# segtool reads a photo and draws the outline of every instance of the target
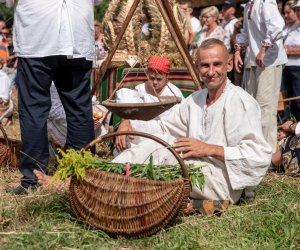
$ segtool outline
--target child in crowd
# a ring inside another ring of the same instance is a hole
[[[4,66],[4,60],[0,59],[0,121],[2,126],[8,126],[11,122],[10,118],[12,117],[13,111],[13,103],[11,99],[11,89],[10,80],[6,73],[2,71],[2,70]]]

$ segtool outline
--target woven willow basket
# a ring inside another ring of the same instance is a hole
[[[148,236],[157,232],[169,223],[186,205],[187,198],[189,195],[190,189],[189,174],[183,161],[177,153],[169,144],[154,136],[139,132],[118,132],[99,137],[89,144],[84,150],[88,149],[100,141],[120,135],[130,135],[146,137],[158,142],[169,149],[178,161],[183,172],[183,178],[171,181],[146,180],[97,170],[87,170],[87,181],[79,181],[72,177],[70,188],[70,197],[71,207],[74,213],[77,217],[102,230],[114,237],[121,236],[136,238]]]

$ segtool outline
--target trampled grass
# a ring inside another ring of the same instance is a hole
[[[62,192],[48,191],[35,192],[23,197],[17,197],[5,194],[2,190],[6,184],[18,180],[16,174],[0,172],[0,249],[126,249],[300,249],[300,179],[295,179],[285,176],[271,175],[267,176],[257,190],[257,197],[254,203],[238,206],[231,206],[228,211],[220,217],[205,217],[199,215],[177,219],[170,227],[153,236],[139,240],[113,239],[104,233],[89,227],[87,224],[77,221],[73,216],[68,201],[68,195]]]

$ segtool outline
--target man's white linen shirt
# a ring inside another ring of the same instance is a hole
[[[267,50],[264,62],[265,66],[275,66],[285,64],[287,61],[287,56],[284,49],[283,44],[282,34],[283,30],[285,24],[283,19],[278,10],[277,5],[275,0],[254,0],[252,11],[249,20],[248,18],[248,14],[250,10],[250,0],[246,5],[244,10],[244,14],[243,27],[242,33],[238,34],[237,39],[237,43],[243,46],[250,46],[249,59],[250,66],[257,66],[255,59],[261,48],[263,43],[265,44],[269,44],[272,46]]]
[[[99,4],[103,0],[20,0],[15,2],[14,27],[14,47],[16,55],[20,57],[31,58],[44,57],[58,55],[64,55],[70,58],[85,58],[93,61],[95,52],[94,41],[95,41],[94,24],[94,4]],[[6,0],[7,6],[13,5],[14,1]]]
[[[222,26],[223,30],[224,29],[226,36],[225,34],[224,40],[225,41],[223,41],[228,50],[231,51],[231,45],[230,40],[234,32],[234,27],[235,23],[239,20],[238,19],[234,17],[234,18],[228,21],[223,25]]]
[[[226,169],[232,189],[239,190],[251,186],[255,186],[259,183],[266,172],[271,158],[271,149],[263,137],[260,120],[261,116],[260,109],[256,101],[247,93],[240,88],[234,85],[228,81],[222,95],[215,103],[208,107],[206,104],[207,96],[207,89],[196,93],[190,97],[173,113],[173,117],[168,116],[166,120],[163,120],[163,124],[170,134],[178,138],[183,137],[197,138],[206,143],[216,145],[224,146],[225,164],[214,158],[210,157],[201,159],[221,169]]]
[[[208,91],[205,89],[196,92],[187,98],[169,115],[160,120],[162,122],[152,121],[143,122],[153,126],[153,131],[157,125],[156,131],[159,131],[159,126],[163,126],[167,136],[159,137],[171,144],[173,144],[175,138],[188,137],[197,139],[209,144],[224,146],[224,152],[225,162],[212,157],[204,157],[200,159],[190,159],[185,162],[188,164],[193,164],[203,166],[202,171],[205,177],[204,189],[201,191],[194,188],[191,196],[196,199],[229,200],[234,204],[239,199],[244,188],[256,186],[260,183],[270,164],[272,152],[271,148],[264,138],[260,119],[261,115],[259,106],[255,99],[239,87],[234,86],[229,80],[222,94],[218,100],[209,107],[206,103]],[[144,140],[140,145],[126,150],[113,160],[115,162],[124,162],[128,161],[134,163],[144,162],[148,158],[150,153],[153,153],[153,159],[155,164],[163,163],[168,164],[176,163],[176,160],[163,151],[161,145],[156,146],[155,142],[148,140]]]

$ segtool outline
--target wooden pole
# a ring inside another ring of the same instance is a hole
[[[196,86],[198,89],[202,89],[201,84],[201,82],[197,73],[196,68],[190,56],[185,43],[184,39],[175,19],[174,15],[169,2],[168,0],[155,0],[161,14],[176,45],[188,69]]]
[[[195,84],[198,89],[202,89],[200,80],[198,75],[194,64],[190,56],[181,32],[178,26],[169,3],[168,0],[155,0],[160,12],[177,47],[190,73]],[[101,83],[103,76],[107,69],[109,64],[111,61],[121,41],[129,23],[132,18],[135,11],[140,1],[141,0],[134,0],[134,1],[124,21],[120,32],[117,36],[116,40],[110,50],[106,59],[102,64],[99,70],[97,81],[95,81],[92,92],[94,92],[97,86]]]
[[[134,0],[134,1],[124,21],[121,29],[119,34],[117,35],[116,40],[112,46],[105,61],[102,64],[100,68],[98,76],[98,80],[101,81],[103,76],[107,69],[109,64],[111,61],[121,41],[129,23],[132,18],[137,7],[140,1],[141,0]]]
[[[280,100],[277,102],[286,102],[300,99],[300,96],[295,96],[297,97],[293,97]]]

